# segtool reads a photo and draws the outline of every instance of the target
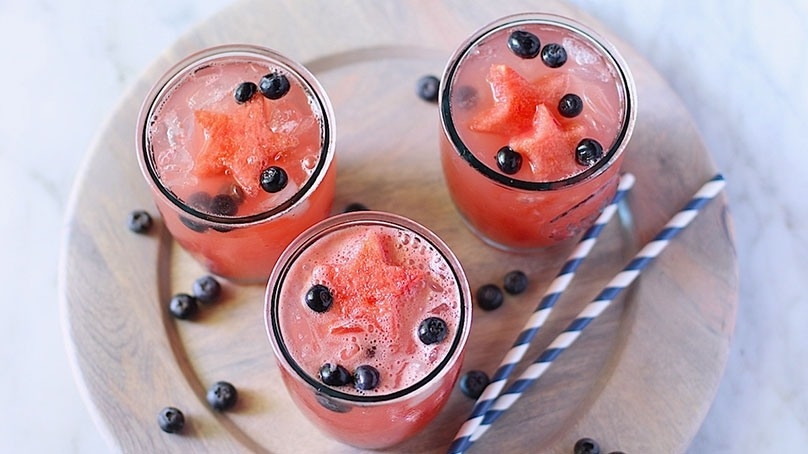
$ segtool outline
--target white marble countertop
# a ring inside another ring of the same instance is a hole
[[[692,114],[712,155],[728,181],[727,191],[735,224],[741,277],[738,319],[727,369],[713,407],[692,444],[690,453],[725,453],[792,452],[808,444],[808,328],[808,209],[802,200],[808,192],[806,149],[808,129],[808,49],[808,4],[803,0],[751,0],[746,2],[638,0],[614,2],[571,0],[605,24],[642,53],[672,85]],[[57,266],[64,214],[72,183],[94,137],[121,94],[163,50],[194,25],[229,4],[228,0],[43,0],[36,2],[0,1],[0,53],[5,69],[0,72],[0,86],[6,87],[0,115],[0,185],[5,215],[0,225],[3,307],[0,335],[0,452],[108,452],[112,450],[95,426],[74,382],[63,341],[57,294]]]

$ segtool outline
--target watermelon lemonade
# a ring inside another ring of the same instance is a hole
[[[406,218],[386,213],[364,211],[339,215],[322,222],[297,238],[282,255],[270,278],[266,298],[266,325],[282,377],[293,399],[303,413],[324,432],[339,441],[359,447],[376,449],[394,445],[415,434],[434,418],[449,398],[459,373],[471,322],[471,299],[468,284],[458,260],[434,233]]]
[[[615,193],[623,153],[633,129],[636,115],[636,98],[633,80],[624,62],[613,46],[584,26],[562,17],[535,13],[505,17],[479,30],[461,45],[449,62],[443,76],[440,94],[441,158],[445,178],[455,206],[471,229],[488,243],[509,250],[531,250],[573,237],[591,225]]]
[[[255,46],[232,45],[211,48],[187,57],[172,68],[157,82],[141,108],[137,139],[139,163],[167,228],[177,242],[209,270],[221,276],[240,282],[264,282],[281,252],[299,233],[330,214],[335,182],[333,114],[331,105],[321,86],[304,67],[271,50]]]

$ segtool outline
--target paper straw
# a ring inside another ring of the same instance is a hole
[[[594,246],[601,232],[617,210],[617,205],[636,181],[632,174],[628,173],[621,176],[617,191],[611,202],[603,211],[595,222],[584,234],[555,278],[550,284],[539,304],[517,337],[513,345],[504,358],[487,386],[476,402],[469,417],[459,430],[449,450],[450,453],[459,453],[464,451],[470,442],[469,438],[481,423],[484,416],[501,392],[516,365],[522,360],[530,344],[552,311],[556,302],[569,285],[578,268]]]
[[[719,174],[712,178],[696,193],[688,204],[668,222],[655,238],[640,250],[628,265],[610,281],[608,285],[601,292],[570,324],[544,351],[496,401],[485,415],[482,422],[470,438],[472,443],[479,439],[502,414],[516,402],[526,389],[546,371],[555,359],[577,339],[584,328],[606,309],[613,300],[628,286],[633,282],[643,269],[657,257],[677,234],[683,230],[696,216],[702,208],[722,190],[725,185],[724,177]]]

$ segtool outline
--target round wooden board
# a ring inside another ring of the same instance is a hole
[[[551,11],[578,18],[613,40],[625,55],[636,77],[640,111],[624,168],[638,178],[618,218],[612,221],[526,356],[534,359],[542,350],[716,170],[686,110],[667,84],[642,58],[583,13],[556,1],[489,1],[255,0],[239,2],[191,32],[165,53],[126,94],[95,142],[76,184],[68,217],[59,276],[67,346],[86,400],[115,447],[135,452],[354,452],[351,448],[326,439],[297,412],[281,383],[264,329],[262,286],[240,287],[225,282],[225,299],[204,309],[195,321],[175,321],[165,307],[172,293],[186,291],[203,270],[175,245],[159,221],[150,235],[136,235],[126,230],[125,217],[134,208],[154,208],[135,161],[135,115],[150,83],[174,61],[202,47],[229,42],[248,42],[270,46],[306,64],[323,83],[336,109],[338,185],[335,213],[352,201],[411,217],[436,231],[460,257],[473,287],[500,280],[509,269],[524,269],[531,278],[530,290],[492,313],[476,310],[465,368],[493,372],[574,244],[565,244],[531,255],[506,254],[491,249],[472,236],[459,219],[444,187],[438,157],[438,120],[436,106],[416,98],[415,81],[424,74],[439,75],[454,46],[479,26],[505,14],[529,10]],[[474,447],[474,452],[569,452],[576,438],[595,437],[606,452],[667,453],[684,451],[704,418],[722,375],[736,315],[738,280],[731,219],[722,193],[555,363],[548,371]],[[474,403],[456,390],[447,407],[424,432],[392,452],[444,452]],[[205,389],[216,380],[232,381],[241,393],[237,408],[226,413],[211,412],[205,401]],[[168,404],[183,409],[189,422],[183,435],[164,434],[156,424],[157,411]]]

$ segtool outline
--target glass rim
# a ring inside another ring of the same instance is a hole
[[[140,108],[137,121],[136,144],[139,165],[148,183],[167,200],[172,207],[194,218],[212,224],[225,225],[229,227],[238,227],[273,219],[281,216],[303,202],[322,182],[334,158],[335,139],[333,107],[324,89],[316,78],[306,67],[273,49],[253,44],[226,44],[208,47],[190,54],[176,62],[160,76],[150,89]],[[213,63],[230,57],[264,61],[269,65],[280,68],[294,77],[310,99],[314,100],[322,115],[319,119],[321,147],[317,164],[311,174],[292,196],[270,209],[256,213],[240,216],[229,216],[217,215],[195,209],[179,197],[164,184],[155,168],[153,151],[148,137],[149,123],[153,120],[155,111],[160,104],[170,97],[173,87],[187,75],[204,68]]]
[[[450,366],[461,359],[470,333],[472,308],[470,288],[460,261],[445,242],[434,232],[422,225],[408,218],[396,214],[379,211],[358,211],[335,215],[316,224],[299,235],[283,252],[277,262],[269,278],[265,295],[264,314],[265,328],[276,356],[296,379],[311,387],[313,392],[347,404],[358,404],[367,405],[391,403],[410,396],[422,390],[443,377],[448,373]],[[325,384],[313,376],[298,364],[287,348],[279,324],[278,301],[284,279],[299,256],[320,239],[342,229],[362,225],[386,226],[399,230],[409,230],[432,246],[450,268],[460,298],[458,326],[449,349],[442,360],[425,376],[410,386],[393,392],[376,395],[362,395],[345,392]]]
[[[573,19],[555,14],[533,12],[535,13],[520,13],[502,17],[481,27],[464,40],[451,56],[443,72],[439,92],[439,114],[442,131],[458,155],[486,178],[504,186],[530,191],[540,191],[555,190],[579,184],[596,177],[608,169],[620,156],[627,145],[636,121],[636,89],[634,79],[626,62],[613,44],[587,26]],[[535,181],[518,179],[496,171],[478,159],[461,138],[452,118],[450,100],[456,74],[459,68],[469,54],[480,41],[498,32],[522,24],[543,24],[560,27],[574,33],[584,39],[604,55],[617,72],[625,93],[625,109],[620,128],[611,145],[602,158],[588,168],[569,177],[552,181]]]

